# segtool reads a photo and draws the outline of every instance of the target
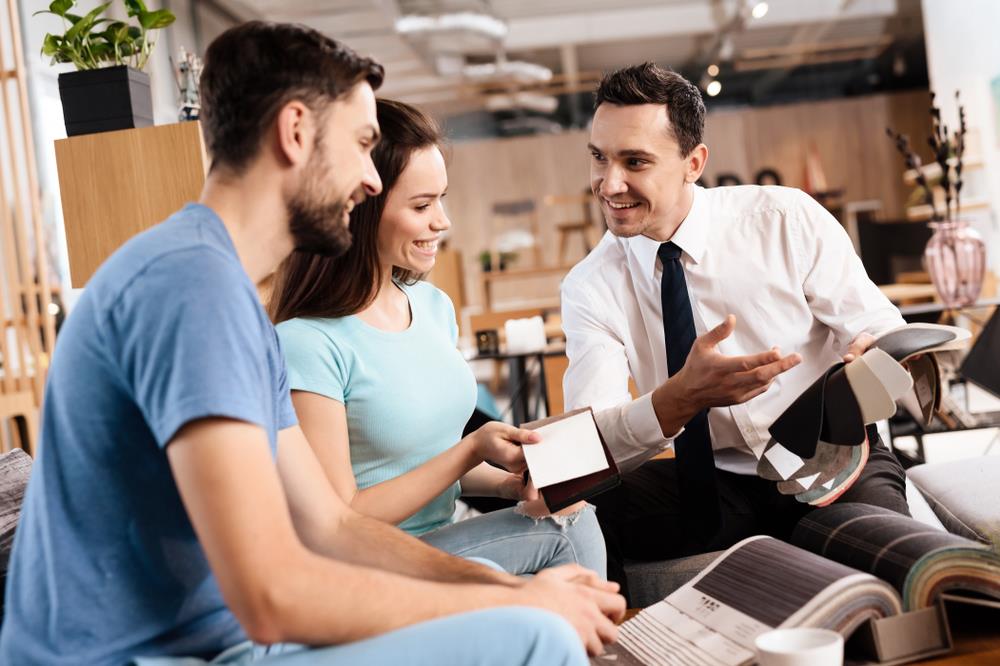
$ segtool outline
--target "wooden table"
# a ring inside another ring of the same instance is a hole
[[[900,305],[905,305],[920,301],[932,301],[937,298],[937,292],[935,288],[932,284],[905,284],[894,283],[879,285],[879,288],[888,299],[895,304]]]
[[[527,370],[527,359],[532,358],[537,359],[539,370],[538,388],[546,410],[546,415],[551,415],[544,369],[543,358],[547,356],[565,355],[565,344],[556,341],[539,350],[530,352],[514,353],[481,354],[470,359],[470,361],[485,360],[496,360],[507,361],[509,370],[508,382],[512,422],[516,425],[536,419],[538,415],[530,408],[531,388]]]
[[[974,607],[960,604],[948,604],[947,611],[952,630],[954,648],[950,654],[916,663],[940,666],[967,666],[993,664],[1000,664],[1000,610]]]

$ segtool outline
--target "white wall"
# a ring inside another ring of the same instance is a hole
[[[979,130],[984,168],[979,185],[982,195],[991,199],[992,215],[975,215],[974,223],[986,240],[990,255],[990,266],[994,273],[1000,273],[1000,228],[997,221],[1000,214],[1000,111],[997,100],[991,99],[990,82],[1000,77],[1000,2],[993,0],[922,0],[928,67],[931,87],[937,93],[943,121],[951,128],[957,127],[957,111],[953,100],[954,90],[959,90],[966,110],[968,127]]]

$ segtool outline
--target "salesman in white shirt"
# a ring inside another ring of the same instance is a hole
[[[623,559],[665,559],[723,548],[753,533],[785,537],[810,507],[778,492],[776,485],[755,475],[757,460],[769,438],[768,428],[784,409],[832,364],[860,355],[878,334],[904,323],[899,313],[870,280],[840,224],[807,194],[792,188],[747,186],[704,189],[696,185],[709,154],[702,140],[705,112],[699,89],[677,74],[648,63],[608,74],[598,88],[590,142],[592,187],[610,231],[562,284],[562,313],[570,364],[563,384],[567,409],[592,405],[601,431],[625,473],[621,486],[594,499],[609,548],[609,576],[624,584]],[[871,456],[860,478],[837,501],[866,502],[907,514],[903,469],[870,427]],[[673,446],[676,459],[648,459]],[[627,386],[631,376],[641,396],[633,401]]]

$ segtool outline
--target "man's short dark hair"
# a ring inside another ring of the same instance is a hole
[[[358,83],[366,80],[374,90],[381,85],[384,73],[381,65],[313,29],[297,25],[250,21],[227,30],[214,40],[207,49],[200,84],[202,129],[214,168],[221,164],[240,173],[257,153],[264,135],[280,109],[290,101],[299,100],[318,113],[323,113],[329,103],[347,93]]]
[[[647,62],[617,70],[604,76],[595,94],[595,110],[603,103],[624,106],[628,105],[665,104],[670,124],[682,155],[686,156],[702,142],[705,122],[705,108],[700,90],[684,77],[669,69],[662,68],[651,62]]]

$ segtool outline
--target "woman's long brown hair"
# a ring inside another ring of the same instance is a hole
[[[388,196],[415,151],[442,143],[440,129],[434,121],[412,106],[397,101],[378,99],[377,116],[382,137],[371,155],[383,185],[382,193],[366,199],[351,211],[349,225],[352,241],[349,251],[338,257],[330,257],[295,251],[287,258],[275,273],[268,310],[274,324],[297,317],[314,317],[333,318],[355,314],[369,305],[375,298],[382,276],[377,247],[378,228]],[[417,282],[421,275],[393,266],[393,279],[409,285]]]

